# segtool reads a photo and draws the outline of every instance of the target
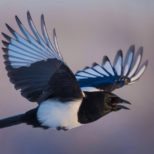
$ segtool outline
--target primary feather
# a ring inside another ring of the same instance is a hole
[[[15,16],[16,21],[23,35],[22,36],[14,30],[6,23],[6,26],[10,32],[14,37],[14,39],[6,34],[2,33],[5,38],[6,38],[7,42],[3,41],[5,48],[3,48],[5,54],[4,54],[6,69],[7,69],[10,80],[14,85],[16,89],[20,89],[22,95],[30,101],[39,102],[43,101],[49,97],[57,97],[62,100],[78,99],[78,98],[82,97],[82,93],[74,75],[64,62],[59,50],[57,42],[55,29],[53,29],[53,44],[51,43],[47,32],[43,14],[41,17],[41,29],[43,37],[39,34],[34,24],[29,12],[27,12],[27,18],[30,29],[33,34],[33,37],[28,31],[21,22],[19,18]]]
[[[133,45],[129,48],[124,61],[123,60],[123,54],[121,50],[118,51],[114,59],[113,66],[112,65],[108,57],[106,56],[104,56],[104,58],[102,62],[102,65],[100,65],[96,63],[91,67],[88,67],[88,72],[86,68],[81,71],[78,71],[75,75],[82,89],[86,89],[86,87],[91,87],[99,89],[108,91],[112,91],[115,89],[123,87],[125,85],[134,83],[137,80],[141,77],[147,67],[148,63],[148,61],[146,61],[141,65],[142,54],[143,52],[143,47],[140,47],[137,52],[134,58],[135,46]]]

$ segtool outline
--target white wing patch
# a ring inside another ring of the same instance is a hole
[[[143,64],[137,71],[133,77],[131,77],[131,82],[133,82],[139,79],[144,72],[148,64],[148,61],[147,61],[144,63]]]
[[[88,73],[94,76],[98,76],[102,77],[102,75],[101,75],[94,70],[90,68],[86,68],[85,70],[84,68],[84,72]]]
[[[130,78],[130,83],[128,84],[132,84],[133,83],[140,78],[146,69],[148,64],[148,61],[146,61],[140,66],[142,58],[143,52],[143,47],[140,47],[134,57],[135,46],[133,44],[128,50],[128,51],[125,58],[124,63],[123,61],[122,63],[123,59],[122,51],[119,51],[116,56],[114,60],[114,67],[116,71],[116,72],[119,76],[123,76],[129,78]]]
[[[103,69],[103,67],[97,64],[94,65],[94,66],[90,68],[90,67],[83,69],[85,70],[79,71],[77,72],[75,76],[76,76],[77,80],[89,78],[94,78],[108,76],[110,75]]]
[[[3,35],[7,40],[10,43],[3,41],[3,44],[6,46],[7,50],[7,52],[5,49],[6,55],[8,55],[8,60],[13,68],[19,68],[23,66],[29,67],[27,66],[29,66],[33,63],[43,60],[52,59],[56,58],[57,59],[63,61],[63,59],[60,53],[57,42],[55,28],[53,31],[53,39],[54,45],[51,43],[47,33],[45,23],[43,14],[41,17],[41,27],[43,38],[42,40],[42,38],[35,27],[29,12],[27,12],[27,18],[29,26],[34,36],[34,37],[31,35],[23,25],[17,16],[16,17],[16,21],[23,35],[24,36],[22,36],[13,30],[10,26],[6,24],[6,25],[8,29],[12,34],[15,38],[15,39],[10,37],[7,35],[3,33]]]
[[[94,92],[95,91],[101,91],[99,89],[92,87],[81,87],[82,91]]]
[[[119,50],[116,55],[114,61],[113,66],[118,76],[119,75],[120,76],[122,72],[122,69],[123,65],[122,67],[123,63],[123,59],[122,52],[123,51]]]
[[[103,64],[102,65],[105,70],[107,70],[113,77],[115,75],[113,69],[112,65],[111,65],[110,61],[106,55],[103,60]]]
[[[138,68],[141,62],[142,58],[143,51],[143,47],[140,47],[135,56],[133,62],[131,70],[128,76],[129,77],[133,76],[136,71]]]
[[[126,76],[129,72],[132,64],[134,53],[134,48],[133,47],[129,49],[126,55],[124,63],[124,70],[123,75]]]
[[[109,76],[109,75],[100,65],[96,64],[97,65],[93,66],[93,69],[101,74],[102,78],[104,76]]]
[[[95,78],[96,76],[83,71],[79,72],[78,71],[77,75],[83,77],[90,77]]]
[[[112,80],[112,77],[115,77],[116,80],[121,79],[121,77],[125,77],[130,79],[130,83],[128,84],[132,84],[133,83],[140,78],[146,69],[148,64],[148,61],[146,61],[140,66],[142,58],[143,51],[143,47],[140,47],[134,57],[134,54],[135,46],[133,45],[129,48],[124,61],[123,60],[123,55],[122,50],[119,50],[114,58],[113,67],[108,57],[106,55],[104,58],[101,66],[95,63],[92,67],[88,67],[82,70],[83,71],[79,71],[76,73],[76,77],[80,84],[80,80],[81,80],[85,79],[87,83],[87,87],[84,83],[84,87],[82,87],[82,90],[85,91],[91,91],[91,88],[94,92],[96,89],[96,88],[90,86],[89,88],[88,84],[92,85],[94,84],[90,83],[88,83],[88,80],[89,82],[93,81],[88,79],[92,78],[100,78],[98,79],[102,78],[102,82],[104,78],[107,79],[107,78],[111,80]],[[95,81],[93,82],[98,82],[96,81]]]

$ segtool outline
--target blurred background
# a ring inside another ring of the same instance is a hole
[[[80,154],[86,153],[91,154],[154,154],[154,104],[153,100],[154,90],[154,69],[154,50],[154,0],[79,0],[77,1],[69,0],[0,0],[0,31],[10,35],[4,24],[7,23],[19,32],[19,29],[15,22],[14,16],[17,14],[25,26],[29,28],[26,17],[27,10],[29,10],[35,23],[40,31],[40,16],[43,12],[45,16],[47,28],[51,37],[53,27],[55,27],[57,32],[59,46],[65,60],[74,73],[86,66],[90,66],[94,62],[101,63],[103,56],[108,55],[112,61],[118,49],[123,49],[124,55],[131,44],[135,44],[137,50],[140,46],[144,46],[144,53],[143,60],[149,59],[149,65],[147,70],[140,80],[134,84],[115,91],[116,94],[132,103],[130,111],[121,111],[112,113],[97,121],[81,127],[73,129],[67,132],[60,131],[60,132],[51,129],[47,130],[43,130],[38,128],[33,128],[24,124],[0,130],[0,154]],[[13,86],[9,81],[3,62],[2,51],[0,53],[0,118],[4,118],[13,115],[24,112],[36,106],[36,103],[31,103],[19,95],[19,91],[16,91]],[[0,40],[3,40],[2,36],[0,36]],[[2,42],[0,45],[2,48]]]

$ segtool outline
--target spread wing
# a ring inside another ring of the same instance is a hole
[[[41,17],[41,28],[43,39],[39,34],[35,27],[29,12],[27,12],[27,18],[29,26],[33,34],[33,37],[23,25],[16,15],[16,21],[23,35],[22,36],[11,28],[7,23],[6,26],[10,32],[15,38],[12,38],[6,34],[2,33],[4,37],[5,37],[7,41],[2,41],[5,47],[3,49],[5,54],[4,54],[6,69],[7,69],[10,80],[14,85],[16,89],[20,89],[23,96],[29,100],[36,102],[40,102],[49,97],[58,97],[63,100],[66,99],[74,99],[82,97],[80,86],[78,84],[74,75],[64,62],[58,48],[55,30],[54,28],[53,33],[53,44],[51,43],[47,33],[43,14]]]
[[[120,88],[124,86],[125,85],[131,84],[138,80],[142,75],[147,67],[148,63],[148,61],[145,61],[142,65],[141,63],[143,51],[143,49],[144,48],[140,47],[135,55],[134,56],[134,52],[135,48],[133,44],[128,50],[128,51],[124,60],[123,62],[123,54],[121,50],[118,51],[114,59],[113,66],[111,63],[108,57],[106,55],[104,58],[101,65],[94,63],[92,67],[87,67],[81,71],[78,71],[75,75],[82,90],[89,91],[89,89],[88,87],[92,88],[96,88],[102,90],[111,91],[117,88]]]

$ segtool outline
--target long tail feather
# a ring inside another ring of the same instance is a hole
[[[0,120],[0,129],[3,128],[9,127],[15,125],[22,124],[20,123],[25,123],[29,125],[32,125],[34,127],[42,127],[40,124],[37,119],[37,115],[36,117],[37,112],[37,108],[33,109],[23,114],[21,114],[10,117],[3,119]],[[45,127],[43,127],[43,128],[47,128]]]
[[[23,123],[23,119],[25,114],[22,114],[18,115],[10,117],[3,119],[0,120],[0,128],[3,128],[8,127],[22,123]]]

